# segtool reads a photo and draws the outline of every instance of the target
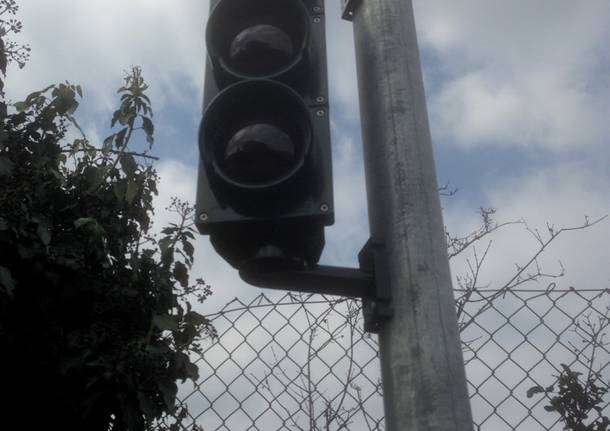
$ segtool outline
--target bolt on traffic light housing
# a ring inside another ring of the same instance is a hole
[[[232,265],[241,270],[263,267],[307,268],[317,264],[324,245],[324,226],[333,224],[333,201],[323,0],[211,0],[210,16],[206,30],[207,60],[203,116],[199,134],[200,160],[197,201],[197,225],[201,233],[209,235],[217,252]]]

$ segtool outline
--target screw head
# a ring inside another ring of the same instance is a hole
[[[325,97],[323,96],[319,96],[315,98],[316,102],[321,103],[325,101]]]
[[[321,12],[322,8],[319,6],[314,6],[313,8],[314,12]]]
[[[325,113],[326,112],[322,109],[316,111],[316,115],[319,117],[324,117]]]
[[[320,23],[321,21],[320,17],[314,17],[313,20],[314,23]]]
[[[209,218],[208,214],[204,212],[202,212],[199,216],[199,220],[203,222],[206,222]]]
[[[329,210],[329,205],[325,203],[322,203],[320,206],[320,211],[324,212],[328,212]]]

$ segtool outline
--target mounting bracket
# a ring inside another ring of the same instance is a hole
[[[382,324],[393,316],[393,311],[391,307],[391,294],[386,267],[385,250],[382,244],[369,239],[358,255],[360,268],[348,268],[320,265],[299,268],[277,260],[265,261],[254,261],[241,267],[239,273],[241,278],[248,283],[257,287],[332,295],[363,299],[364,330],[368,332],[377,333]]]
[[[384,243],[369,239],[358,255],[360,270],[374,275],[374,291],[373,295],[362,298],[364,322],[364,328],[366,332],[378,333],[383,323],[392,318],[394,314],[391,301],[392,297],[390,286],[385,247]]]
[[[349,21],[353,21],[354,15],[354,13],[356,9],[359,5],[362,0],[341,0],[342,14],[342,19]]]

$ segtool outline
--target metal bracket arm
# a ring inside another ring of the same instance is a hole
[[[248,265],[241,268],[239,273],[241,278],[248,283],[257,287],[321,294],[341,296],[362,299],[365,331],[377,333],[383,322],[392,317],[393,313],[391,306],[391,293],[385,266],[384,247],[380,244],[369,240],[358,255],[360,268],[348,268],[319,265],[308,268],[297,268],[275,264]]]
[[[354,268],[348,268],[329,266],[317,265],[310,268],[296,269],[292,268],[252,267],[240,269],[240,277],[248,283],[258,287],[320,294],[333,295],[355,298],[364,298],[373,295],[375,279],[373,275]]]

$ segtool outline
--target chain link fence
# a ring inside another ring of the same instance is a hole
[[[260,296],[247,304],[236,299],[211,317],[220,335],[196,360],[201,377],[195,385],[187,383],[180,388],[179,398],[188,411],[182,423],[183,427],[208,431],[275,430],[384,430],[383,403],[376,336],[363,332],[359,301],[289,293],[279,297]],[[555,382],[563,363],[580,372],[598,371],[603,381],[608,381],[610,354],[603,337],[610,313],[610,291],[560,290],[551,285],[547,290],[490,291],[486,290],[456,291],[462,341],[475,429],[492,431],[515,430],[524,431],[559,430],[563,428],[556,413],[545,410],[550,396],[541,393],[528,397],[528,389],[534,386],[547,387]],[[607,404],[599,414],[607,414]]]

